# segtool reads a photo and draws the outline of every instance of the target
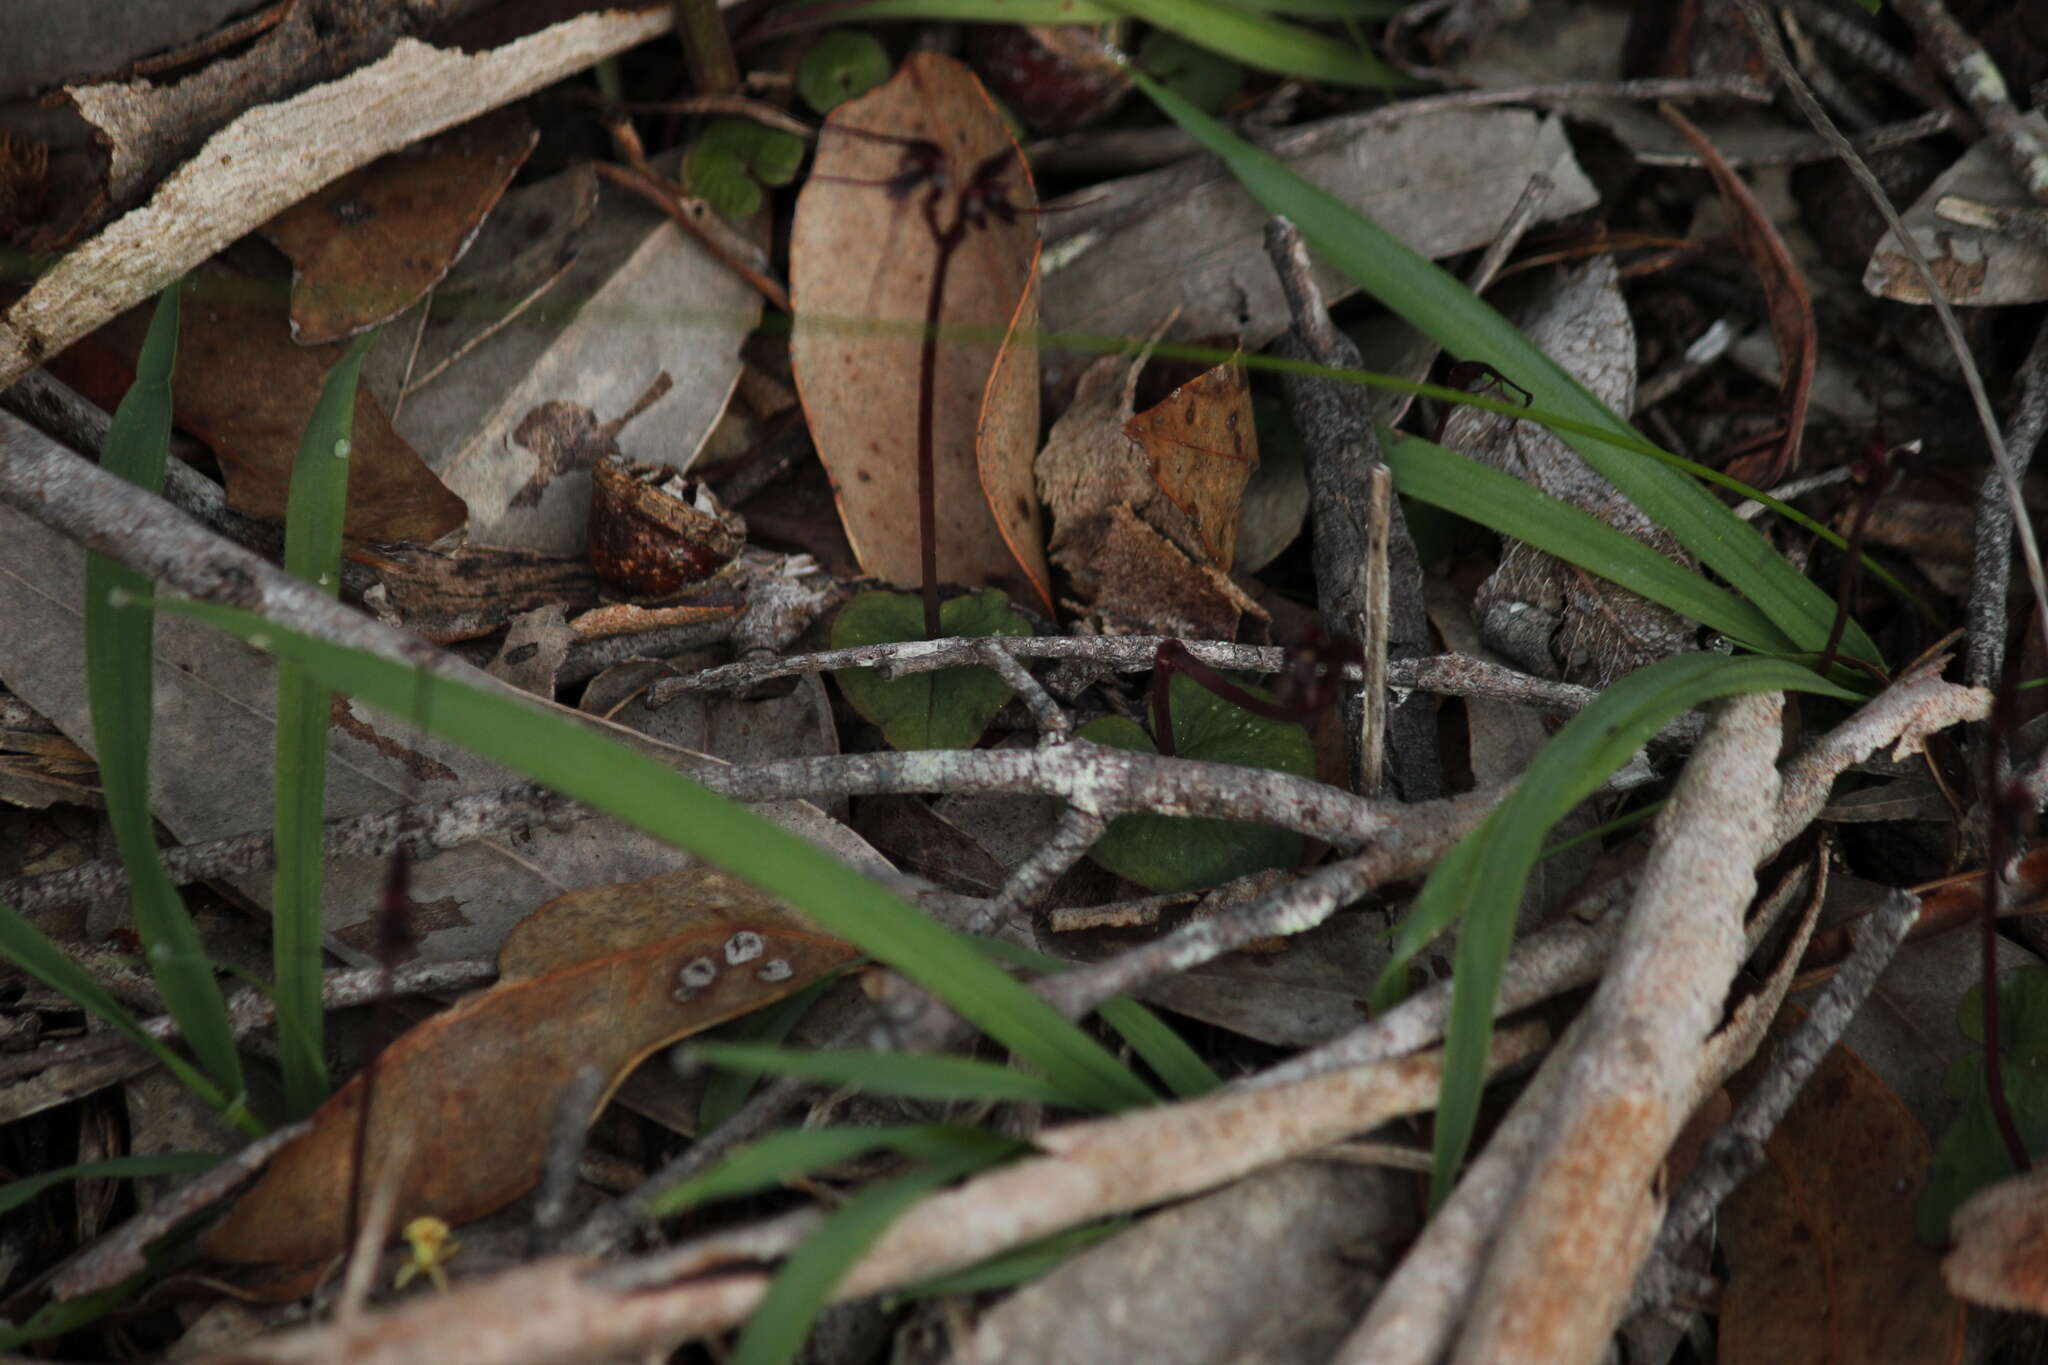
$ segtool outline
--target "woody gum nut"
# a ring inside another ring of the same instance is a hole
[[[1009,105],[1026,124],[1044,134],[1058,134],[1078,130],[1107,116],[1129,91],[1129,79],[1100,39],[1082,27],[997,25],[977,25],[971,49],[971,62],[990,90]]]
[[[670,596],[721,571],[737,554],[745,542],[745,521],[719,504],[708,488],[665,466],[635,465],[613,458],[600,461],[593,471],[593,491],[589,524],[589,555],[595,574],[609,588],[633,599]]]

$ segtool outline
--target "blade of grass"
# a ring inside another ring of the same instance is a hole
[[[1512,792],[1488,818],[1441,859],[1397,933],[1392,955],[1374,991],[1373,1009],[1383,1012],[1404,995],[1408,963],[1441,932],[1460,922],[1445,1048],[1444,1079],[1437,1113],[1432,1198],[1438,1203],[1449,1191],[1476,1124],[1497,989],[1527,879],[1552,825],[1593,792],[1671,718],[1704,701],[1744,692],[1795,690],[1851,699],[1854,695],[1794,663],[1774,659],[1692,654],[1659,661],[1622,678],[1573,719],[1540,751]]]
[[[427,713],[430,731],[682,848],[793,905],[826,929],[925,987],[998,1042],[1040,1069],[1073,1105],[1114,1111],[1153,1102],[1152,1091],[1100,1045],[983,957],[968,940],[924,916],[911,905],[745,806],[718,796],[686,776],[586,726],[507,693],[485,690],[287,630],[250,613],[202,602],[164,601],[162,608],[203,622],[305,666],[321,683],[401,718]]]
[[[1141,1060],[1155,1072],[1177,1098],[1188,1099],[1209,1093],[1223,1085],[1220,1077],[1191,1046],[1150,1008],[1124,996],[1105,1001],[1096,1011],[1105,1023],[1119,1034]],[[993,939],[975,939],[975,943],[984,953],[1002,963],[1029,968],[1044,974],[1073,970],[1076,964],[1022,946]]]
[[[983,1130],[963,1125],[929,1124],[871,1128],[842,1127],[787,1130],[770,1135],[734,1152],[719,1163],[649,1201],[647,1211],[650,1218],[669,1218],[703,1205],[777,1188],[791,1181],[883,1149],[922,1160],[941,1160],[993,1136]]]
[[[806,0],[778,9],[772,21],[780,31],[814,23],[850,24],[882,19],[917,19],[939,21],[1047,25],[1053,24],[1082,25],[1107,23],[1121,17],[1113,3],[1102,0],[878,0],[850,4],[840,0]],[[1400,12],[1401,0],[1235,0],[1232,9],[1313,19],[1386,19]]]
[[[190,1173],[210,1169],[222,1160],[220,1154],[200,1152],[164,1152],[144,1155],[132,1155],[79,1164],[16,1179],[0,1187],[0,1217],[12,1211],[52,1187],[72,1181],[87,1179],[118,1179]]]
[[[1136,70],[1132,78],[1171,119],[1218,156],[1267,211],[1290,218],[1322,257],[1455,357],[1487,363],[1533,395],[1533,405],[1633,444],[1642,438],[1565,370],[1462,283],[1356,212]],[[1824,645],[1835,615],[1832,599],[1773,550],[1766,539],[1693,481],[1662,463],[1636,458],[1606,438],[1556,427],[1563,439],[1646,514],[1760,609],[1801,649],[1818,652]],[[1882,662],[1872,642],[1852,623],[1845,652],[1875,665]]]
[[[45,985],[93,1014],[150,1055],[205,1104],[229,1112],[231,1097],[176,1051],[141,1028],[135,1017],[59,946],[10,906],[0,901],[0,954]],[[237,1124],[254,1135],[261,1131],[247,1115],[237,1110]]]
[[[1385,90],[1407,87],[1414,82],[1370,54],[1314,32],[1287,24],[1255,9],[1236,7],[1214,0],[1101,0],[1108,8],[1160,28],[1239,63],[1285,76]]]
[[[288,1118],[308,1116],[328,1096],[329,1084],[323,1049],[321,915],[324,862],[322,844],[331,694],[294,663],[278,665],[276,769],[274,787],[273,967],[282,1075]],[[332,369],[302,439],[289,484],[283,567],[331,596],[338,596],[356,389],[362,360],[378,335],[374,329],[356,340]]]
[[[1526,542],[1756,649],[1773,653],[1794,653],[1798,647],[1760,610],[1601,520],[1512,476],[1417,437],[1401,437],[1383,444],[1383,453],[1400,492]]]
[[[1000,1065],[963,1057],[858,1050],[810,1051],[751,1044],[706,1042],[688,1047],[688,1056],[711,1064],[755,1074],[780,1074],[873,1093],[936,1101],[1010,1101],[1062,1105],[1070,1103],[1060,1089],[1037,1076]]]
[[[731,1022],[711,1041],[774,1045],[781,1044],[795,1025],[838,978],[837,973],[818,981],[791,996]],[[698,1106],[698,1133],[706,1133],[719,1126],[741,1108],[756,1084],[757,1077],[733,1070],[720,1070],[710,1077]]]
[[[1037,1279],[1085,1249],[1126,1229],[1130,1222],[1125,1218],[1070,1229],[997,1255],[952,1274],[924,1281],[889,1295],[885,1303],[893,1305],[931,1297],[981,1293],[1013,1287]]]
[[[193,923],[159,859],[151,820],[149,779],[153,698],[153,613],[145,607],[122,605],[148,596],[150,582],[110,558],[88,554],[84,610],[90,710],[109,821],[130,883],[135,919],[154,978],[199,1065],[233,1105],[244,1094],[241,1067],[223,997]],[[174,283],[161,294],[138,361],[136,379],[115,413],[102,454],[102,467],[153,493],[160,492],[165,477],[172,412],[171,384],[180,320],[180,284]]]
[[[855,1261],[904,1211],[928,1193],[1005,1158],[1017,1148],[1007,1143],[1007,1150],[970,1149],[936,1161],[922,1170],[868,1187],[835,1212],[792,1254],[739,1334],[730,1365],[785,1365],[796,1358],[815,1318],[828,1302],[832,1291]]]

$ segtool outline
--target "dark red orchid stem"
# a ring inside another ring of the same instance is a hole
[[[938,333],[943,297],[951,259],[966,234],[967,216],[962,211],[949,229],[941,230],[937,217],[939,187],[935,186],[924,202],[924,219],[937,248],[928,294],[920,361],[918,413],[918,471],[920,558],[925,634],[926,639],[940,638],[941,623],[936,535],[936,484],[934,440]]]
[[[1817,671],[1825,677],[1834,665],[1850,616],[1868,522],[1884,490],[1890,459],[1889,451],[1877,447],[1861,459],[1854,480],[1855,493],[1850,527],[1844,543],[1843,558],[1838,577],[1835,613]]]
[[[1986,748],[1985,808],[1988,819],[1986,859],[1981,916],[1981,986],[1985,1084],[1993,1116],[2016,1172],[2031,1170],[2030,1158],[2011,1110],[2003,1079],[2000,1043],[2000,1005],[1997,963],[1997,923],[2002,880],[2022,820],[2032,813],[2032,802],[2025,790],[2007,779],[2007,767],[2010,739],[2016,727],[2017,650],[2008,657],[1994,702]]]

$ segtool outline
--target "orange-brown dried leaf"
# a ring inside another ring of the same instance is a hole
[[[1829,1053],[1766,1146],[1767,1166],[1742,1186],[1724,1208],[1718,1225],[1731,1272],[1720,1319],[1721,1365],[1939,1365],[1961,1358],[1965,1309],[1943,1286],[1938,1256],[1921,1245],[1915,1230],[1916,1207],[1932,1150],[1925,1133],[1892,1091],[1855,1055],[1839,1045]]]
[[[1153,407],[1128,419],[1122,430],[1143,449],[1159,491],[1186,517],[1209,563],[1226,574],[1233,565],[1240,503],[1245,488],[1259,461],[1248,383],[1241,365],[1224,364],[1195,377]]]
[[[1027,166],[981,84],[965,66],[937,53],[912,54],[889,82],[835,110],[821,131],[812,175],[799,196],[790,241],[791,287],[798,318],[791,355],[800,396],[847,535],[863,571],[896,584],[921,582],[917,519],[920,359],[930,285],[939,251],[921,213],[928,186],[898,198],[882,185],[904,169],[904,146],[861,134],[928,141],[939,146],[950,191],[940,196],[940,229],[954,222],[958,191],[981,165],[1005,150],[1014,158],[1001,184],[1016,215],[968,232],[951,258],[940,309],[933,427],[938,570],[941,580],[1037,595],[1036,587],[1007,544],[983,487],[975,446],[982,405],[1002,339],[1019,313],[1038,248],[1036,200]]]
[[[1050,568],[1045,549],[1044,512],[1039,502],[1034,469],[1040,418],[1040,373],[1038,347],[1032,333],[1037,329],[1040,286],[1039,262],[1035,246],[1026,286],[998,355],[983,399],[976,436],[976,458],[981,485],[1004,543],[1029,580],[1041,604],[1050,613],[1053,609]]]
[[[176,424],[206,442],[222,465],[230,505],[251,516],[280,521],[284,518],[292,464],[327,375],[343,348],[292,345],[282,301],[256,280],[208,271],[183,308],[173,392]],[[467,507],[396,433],[381,407],[365,390],[356,399],[345,534],[356,540],[432,541],[466,522]],[[64,354],[52,367],[58,376],[111,410],[130,381],[147,322],[147,310],[132,310]]]
[[[448,274],[537,142],[538,132],[520,110],[508,106],[373,162],[333,183],[270,221],[260,232],[294,262],[291,332],[305,346],[346,338],[392,318],[415,303]]]
[[[854,959],[852,946],[809,930],[793,913],[721,873],[692,868],[635,883],[574,893],[544,905],[513,931],[500,955],[501,983],[420,1025],[386,1048],[378,1063],[363,1188],[396,1181],[395,1227],[426,1214],[456,1224],[485,1216],[530,1189],[537,1180],[559,1097],[582,1065],[596,1065],[607,1075],[607,1097],[637,1063],[659,1047],[782,998]],[[343,1248],[357,1117],[365,1088],[359,1075],[319,1109],[312,1132],[280,1153],[257,1186],[202,1240],[204,1254],[224,1262],[293,1264],[330,1257]]]

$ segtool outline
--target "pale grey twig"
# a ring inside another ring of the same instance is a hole
[[[1633,1290],[1629,1311],[1642,1311],[1671,1301],[1678,1286],[1679,1254],[1708,1224],[1715,1210],[1763,1161],[1765,1141],[1776,1128],[1830,1048],[1835,1044],[1882,974],[1917,916],[1920,899],[1910,892],[1894,889],[1877,910],[1850,928],[1854,946],[1800,1024],[1775,1052],[1762,1079],[1750,1090],[1727,1125],[1706,1144],[1698,1163],[1670,1203],[1653,1253]]]
[[[2001,73],[1984,48],[1949,13],[1940,0],[1893,0],[1892,8],[1912,27],[1925,53],[1938,66],[1984,126],[1991,141],[2004,154],[2018,178],[2034,198],[2048,204],[2048,143],[2029,125],[2014,104]]]
[[[1083,858],[1108,827],[1102,814],[1071,804],[1062,814],[1053,832],[1011,871],[1007,880],[990,902],[988,913],[1000,920],[1008,920],[1033,910],[1053,884]]]
[[[1014,689],[1040,731],[1041,743],[1054,744],[1065,743],[1072,735],[1071,723],[1057,701],[1014,655],[984,638],[977,641],[976,655],[984,665],[996,672]]]
[[[2036,616],[2048,634],[2048,571],[2044,571],[2039,545],[2029,518],[2015,467],[1970,348],[1949,301],[1924,253],[1906,228],[1875,174],[1822,108],[1791,63],[1760,0],[1735,0],[1754,41],[1812,126],[1836,151],[1886,222],[1901,251],[1913,263],[1960,368],[1992,455],[1994,468],[2015,517],[2023,558],[2034,593]],[[1914,7],[1924,13],[1936,7],[1933,0],[1913,0]],[[1993,80],[1998,80],[1996,71],[1987,61],[1982,64]]]
[[[586,1063],[578,1068],[558,1098],[533,1205],[528,1241],[528,1255],[547,1255],[557,1248],[569,1213],[587,1133],[607,1078],[597,1066]]]
[[[1967,609],[1968,629],[1964,679],[1972,685],[1996,687],[2003,666],[2008,628],[2013,508],[1997,470],[1986,474],[1977,499],[1972,537],[1972,569]],[[2015,472],[2023,476],[2048,428],[2048,320],[2044,320],[2014,380],[2015,401],[2007,434],[2007,448]]]

